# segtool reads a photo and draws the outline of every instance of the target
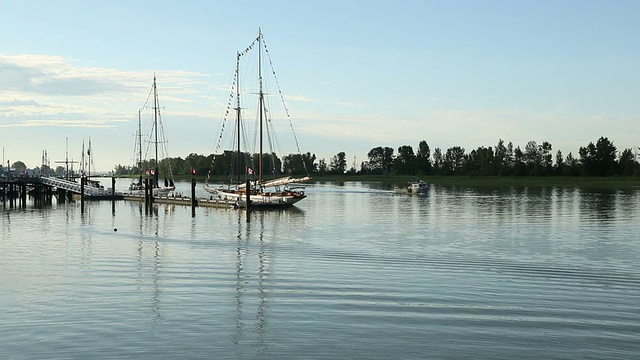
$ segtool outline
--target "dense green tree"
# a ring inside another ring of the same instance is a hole
[[[306,174],[309,175],[315,173],[317,173],[318,169],[318,165],[316,163],[316,155],[309,152],[301,154],[303,165],[306,170]]]
[[[555,174],[558,175],[562,175],[564,171],[564,160],[563,155],[561,150],[558,150],[556,154],[555,167]]]
[[[576,176],[580,174],[580,164],[578,160],[574,157],[573,156],[571,152],[569,152],[564,163],[563,175],[568,176]]]
[[[416,169],[416,157],[411,146],[407,145],[403,145],[398,148],[398,154],[395,158],[394,171],[395,174],[404,175],[415,175]]]
[[[20,161],[15,161],[11,166],[11,168],[18,172],[22,172],[26,170],[27,168],[26,164],[24,162]]]
[[[541,164],[543,171],[543,175],[552,174],[553,170],[553,164],[551,150],[552,152],[552,147],[551,143],[544,141],[540,146]]]
[[[275,177],[279,176],[283,174],[282,169],[282,162],[280,158],[274,153],[262,153],[262,160],[263,174],[265,177]],[[260,164],[260,155],[261,154],[257,153],[250,157],[251,161],[250,162],[252,170],[257,174],[259,172]]]
[[[305,154],[290,154],[283,157],[283,167],[284,173],[289,174],[302,176],[317,172],[317,166],[315,163],[316,156],[314,153],[313,155],[308,152]]]
[[[526,165],[527,169],[527,175],[537,176],[540,175],[542,164],[542,154],[541,147],[534,141],[530,141],[525,145],[524,157],[524,161]]]
[[[443,165],[444,159],[440,148],[439,147],[434,149],[433,158],[433,163],[432,172],[438,175],[444,174],[443,173]]]
[[[507,143],[507,149],[505,161],[505,166],[506,166],[510,169],[514,168],[515,162],[515,153],[514,146],[512,142]]]
[[[374,148],[369,151],[368,156],[368,160],[369,158],[367,169],[369,173],[374,174],[389,174],[393,170],[394,152],[393,148],[387,147],[383,147],[385,148],[379,146]]]
[[[345,152],[339,152],[339,153],[333,156],[330,163],[329,168],[331,173],[338,174],[343,174],[346,170],[346,156]]]
[[[621,175],[626,176],[635,175],[637,168],[637,164],[635,160],[635,156],[631,149],[627,148],[622,151],[619,157],[618,166],[620,176]]]
[[[519,146],[514,149],[513,154],[513,168],[512,173],[517,176],[527,176],[527,169],[526,158],[525,153],[523,153]]]
[[[580,157],[580,161],[583,166],[583,170],[586,175],[593,176],[610,176],[616,173],[617,166],[616,157],[616,148],[614,144],[605,137],[600,137],[595,145],[591,142],[585,147],[580,147],[579,151]]]
[[[420,141],[416,155],[416,173],[419,175],[426,175],[431,174],[432,167],[431,160],[431,155],[430,148],[427,142],[423,140],[424,141]]]
[[[114,174],[117,176],[122,176],[131,175],[132,173],[132,168],[133,167],[129,166],[116,165],[114,168]],[[65,168],[61,166],[57,166],[55,170],[55,176],[59,177],[64,176],[65,170]]]
[[[319,160],[318,169],[318,173],[321,175],[328,173],[328,166],[324,158]]]
[[[461,175],[464,166],[465,158],[465,149],[458,146],[450,147],[445,154],[443,162],[443,175]]]
[[[368,171],[372,174],[383,174],[383,167],[384,151],[382,147],[378,146],[379,147],[372,148],[368,153],[368,163],[367,167]]]
[[[394,149],[389,147],[384,147],[383,150],[383,158],[382,163],[383,171],[386,175],[392,173],[393,169],[394,161]]]
[[[493,174],[500,175],[507,175],[509,170],[507,154],[507,148],[503,140],[499,139],[498,143],[495,148],[493,164],[494,168]]]

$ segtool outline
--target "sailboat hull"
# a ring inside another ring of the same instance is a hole
[[[250,206],[267,207],[283,207],[290,206],[307,197],[304,193],[296,191],[284,191],[282,192],[264,193],[254,194],[250,194],[249,198],[251,202]],[[246,192],[242,191],[223,189],[216,189],[209,187],[205,187],[206,191],[215,195],[221,200],[232,201],[243,206],[246,201]]]

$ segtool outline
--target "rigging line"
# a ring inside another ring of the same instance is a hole
[[[270,159],[276,152],[276,150],[280,151],[279,145],[276,134],[275,127],[272,121],[271,114],[265,107],[265,115],[266,121],[265,121],[267,137],[268,146],[271,153]],[[275,159],[271,159],[272,173],[273,174],[277,173]]]
[[[148,108],[147,105],[148,104],[150,99],[153,92],[153,84],[149,89],[148,95],[143,105],[140,109],[140,110]],[[137,142],[135,142],[134,151],[136,150],[138,146],[142,147],[142,144],[137,144]],[[147,148],[145,151],[145,156],[148,153],[150,144],[148,144]],[[136,132],[136,137],[141,136],[137,130]],[[144,159],[139,159],[139,161],[142,165],[143,160]],[[153,126],[151,130],[153,131]],[[135,154],[134,153],[134,158],[135,158]],[[138,169],[141,170],[143,169]]]
[[[141,109],[147,108],[147,105],[150,99],[153,92],[153,84],[150,89],[146,100],[143,105]]]
[[[234,72],[233,81],[232,80],[231,90],[229,95],[224,117],[221,126],[220,134],[217,140],[212,159],[207,176],[207,180],[209,179],[212,171],[217,154],[220,149],[221,144],[228,116],[232,108],[232,104],[234,97],[234,93],[236,85],[238,78],[237,67]]]
[[[295,143],[299,154],[302,154],[300,148],[297,136],[294,128],[292,122],[288,107],[287,107],[275,70],[267,45],[263,37],[262,41],[264,49],[268,59],[276,84],[283,106],[292,131],[294,136]],[[309,176],[309,171],[305,163],[305,170]]]
[[[169,159],[168,143],[166,135],[163,124],[162,117],[160,113],[158,113],[158,118],[161,135],[162,143],[162,147],[164,154],[163,154],[166,164],[168,176],[172,179],[173,177],[171,165],[171,161]],[[167,176],[167,174],[164,175]]]
[[[153,142],[153,135],[154,126],[156,125],[152,125],[151,130],[149,133],[148,138],[146,141],[146,146],[147,144],[145,151],[144,150],[145,157],[149,158],[150,147]],[[146,165],[150,165],[150,163]]]

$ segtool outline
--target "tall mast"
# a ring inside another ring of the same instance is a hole
[[[69,167],[68,148],[68,137],[66,137],[65,140],[65,146],[66,150],[65,151],[66,155],[65,156],[66,174],[66,179],[68,179],[70,178],[69,171]]]
[[[141,123],[141,109],[139,109],[138,122],[138,149],[139,151],[138,166],[140,174],[139,183],[141,186],[142,182],[143,171],[142,156],[142,144]]]
[[[91,140],[89,137],[88,144],[88,148],[87,152],[88,160],[88,174],[87,174],[90,178],[91,174],[92,155],[91,153]]]
[[[237,105],[236,109],[237,123],[237,154],[236,158],[237,162],[237,182],[239,185],[242,171],[241,170],[241,155],[240,144],[241,118],[240,95],[240,84],[239,86],[240,78],[239,74],[240,58],[241,54],[239,51],[237,54],[236,79],[236,93]]]
[[[154,182],[154,186],[158,187],[159,168],[158,147],[158,110],[159,112],[158,103],[158,96],[156,82],[156,77],[154,73],[153,91],[154,89],[154,117],[155,139],[155,165]]]
[[[86,163],[85,158],[85,144],[83,139],[82,147],[81,164],[80,168],[81,174],[82,175],[86,175],[85,170]]]
[[[259,29],[258,42],[259,46],[258,59],[259,89],[259,128],[260,133],[259,142],[260,151],[259,166],[259,183],[262,187],[263,179],[263,122],[264,100],[262,77],[261,69],[262,47],[262,36],[261,29]]]

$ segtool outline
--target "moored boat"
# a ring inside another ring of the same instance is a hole
[[[131,182],[127,195],[142,196],[145,194],[145,185],[143,179],[144,176],[150,176],[151,185],[150,185],[153,196],[165,196],[175,190],[175,186],[170,167],[167,165],[163,172],[164,178],[164,183],[159,183],[160,173],[159,144],[166,144],[166,139],[164,139],[164,131],[158,130],[162,126],[161,120],[156,77],[154,74],[152,89],[148,96],[153,96],[153,103],[150,108],[153,110],[152,138],[151,141],[154,145],[155,155],[154,159],[155,168],[145,170],[145,161],[143,160],[142,147],[141,110],[149,107],[147,105],[149,98],[138,113],[138,129],[136,135],[136,148],[135,146],[137,161],[135,166],[139,172],[136,181]]]
[[[265,92],[263,88],[262,59],[264,48],[263,35],[260,30],[256,39],[243,51],[237,54],[234,84],[230,98],[235,98],[236,102],[235,112],[236,117],[233,129],[235,137],[233,144],[235,156],[234,171],[231,175],[229,185],[225,187],[218,187],[210,185],[208,176],[203,189],[214,195],[219,199],[234,202],[241,206],[246,205],[247,196],[251,206],[274,207],[282,207],[292,205],[307,197],[303,183],[311,179],[309,175],[300,177],[283,176],[278,161],[271,161],[273,166],[270,171],[265,171],[264,158],[267,157],[271,160],[275,157],[275,150],[265,154],[263,148],[263,138],[267,138],[269,144],[273,144],[274,133],[265,135],[271,125],[271,111],[266,108],[265,99]],[[257,122],[259,145],[258,159],[254,159],[257,170],[253,170],[247,155],[241,151],[241,140],[248,138],[241,135],[244,128],[241,109],[240,72],[241,59],[255,47],[258,49],[257,92],[258,97]],[[268,180],[264,179],[266,174],[274,175],[273,179]],[[212,167],[217,159],[214,155]],[[282,92],[278,89],[283,103]],[[230,105],[225,113],[230,113]],[[271,68],[271,73],[275,75],[275,71]],[[272,64],[270,58],[268,64]],[[222,139],[222,133],[218,139]]]

